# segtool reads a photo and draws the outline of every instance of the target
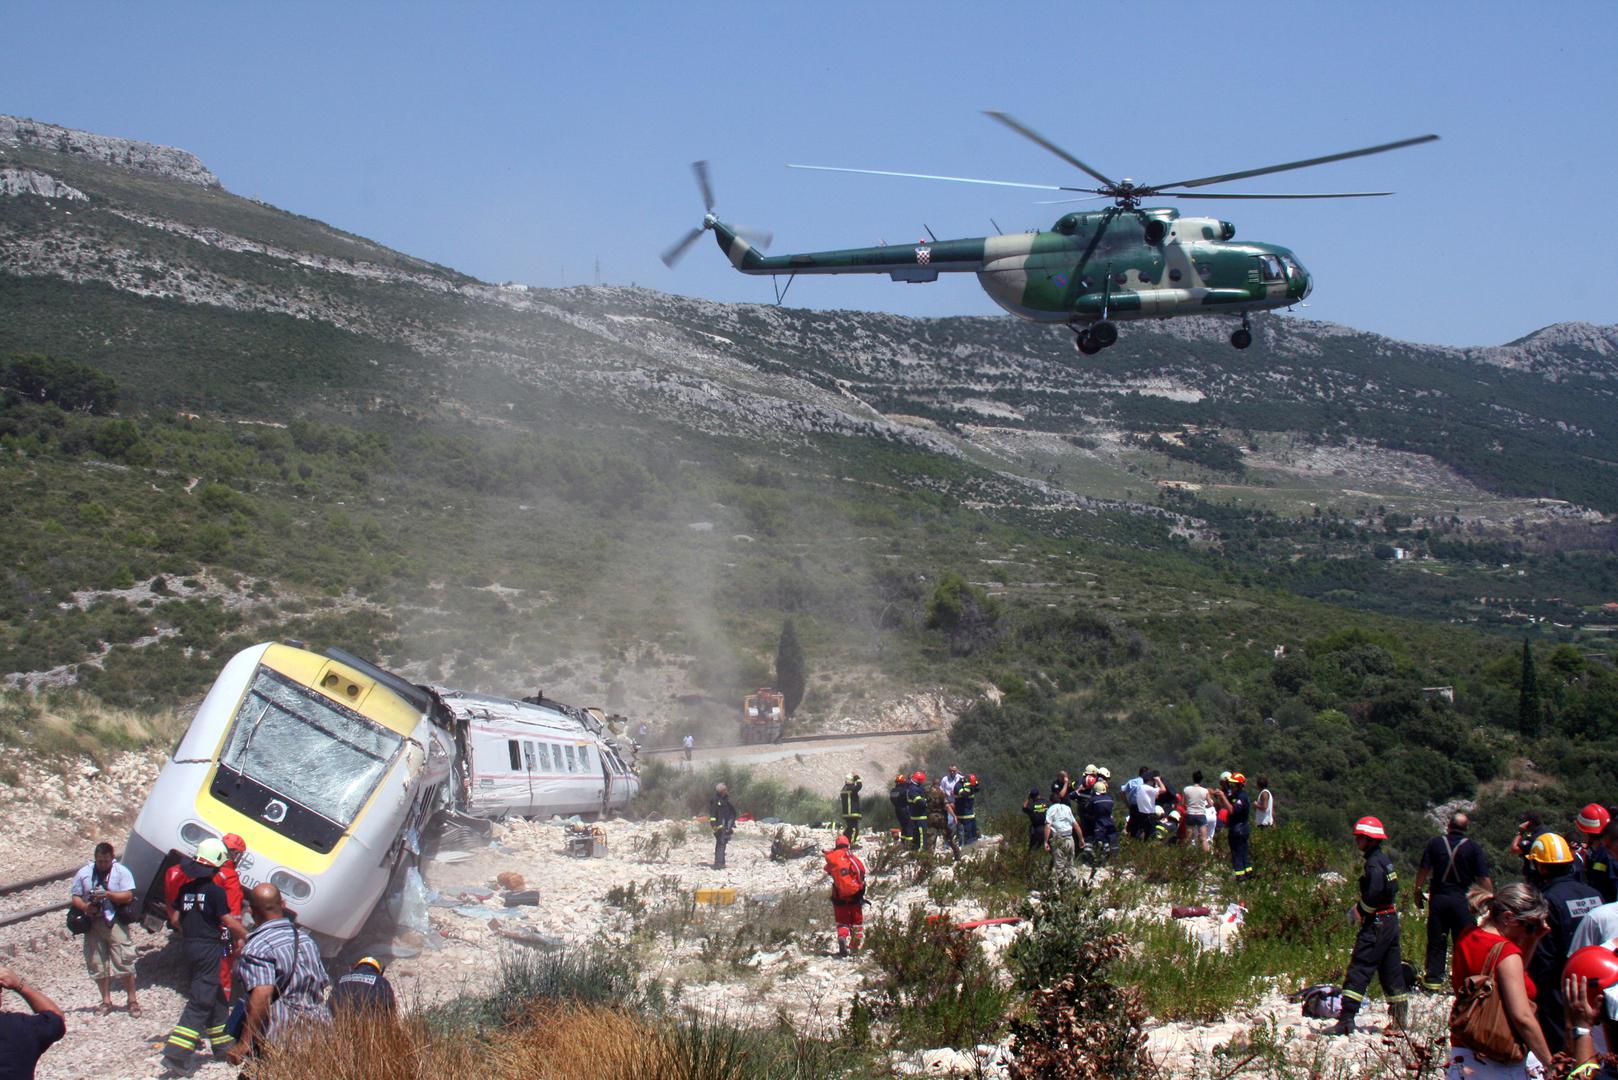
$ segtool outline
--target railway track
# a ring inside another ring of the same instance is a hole
[[[79,867],[70,867],[58,871],[12,882],[0,884],[0,929],[9,926],[61,912],[69,906],[61,883],[70,881]]]
[[[941,730],[936,727],[925,728],[895,729],[859,732],[814,734],[785,737],[774,743],[741,743],[718,746],[704,745],[693,747],[697,751],[706,752],[764,747],[787,744],[832,741],[856,741],[861,739],[933,734]],[[685,750],[681,745],[663,747],[640,747],[639,754],[678,754]]]

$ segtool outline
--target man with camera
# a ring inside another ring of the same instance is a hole
[[[115,852],[111,843],[103,842],[96,845],[93,861],[79,870],[72,883],[70,902],[74,910],[88,917],[89,922],[84,934],[84,956],[88,972],[98,985],[101,997],[99,1012],[104,1015],[112,1012],[111,985],[114,977],[123,981],[129,1015],[137,1017],[142,1015],[135,984],[133,942],[124,918],[124,908],[133,902],[135,885],[131,872],[114,858]]]

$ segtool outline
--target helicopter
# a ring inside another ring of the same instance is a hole
[[[777,256],[762,256],[771,236],[725,224],[717,217],[708,162],[692,163],[706,211],[702,224],[664,251],[661,259],[671,268],[708,229],[734,268],[745,274],[796,277],[805,274],[887,274],[894,282],[935,282],[940,273],[973,272],[990,298],[1011,314],[1033,322],[1068,325],[1080,352],[1090,357],[1118,341],[1118,322],[1211,313],[1239,317],[1242,324],[1230,334],[1230,345],[1243,350],[1252,343],[1249,313],[1294,305],[1311,294],[1312,278],[1291,249],[1263,242],[1234,242],[1235,225],[1219,218],[1182,216],[1176,208],[1142,206],[1155,199],[1327,199],[1389,196],[1387,191],[1286,194],[1219,193],[1185,190],[1371,155],[1438,140],[1433,134],[1296,161],[1161,184],[1110,178],[1006,113],[988,110],[987,115],[1091,177],[1099,186],[1054,185],[815,165],[788,165],[793,168],[1077,193],[1048,203],[1112,199],[1110,208],[1065,213],[1046,231],[949,240],[928,239],[912,245],[864,247]],[[778,303],[786,292],[777,286]]]

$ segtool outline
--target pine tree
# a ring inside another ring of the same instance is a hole
[[[776,686],[783,693],[785,712],[788,717],[793,716],[805,693],[806,685],[806,670],[804,654],[798,641],[793,622],[789,617],[783,624],[775,662]]]
[[[1518,725],[1521,733],[1529,738],[1538,737],[1542,713],[1535,665],[1529,641],[1525,637],[1523,645],[1518,714]]]

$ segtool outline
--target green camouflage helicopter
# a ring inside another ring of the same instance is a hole
[[[1248,313],[1290,306],[1310,295],[1310,275],[1289,248],[1258,242],[1235,243],[1235,225],[1211,217],[1184,217],[1174,208],[1142,208],[1146,199],[1308,199],[1377,197],[1393,193],[1247,194],[1179,191],[1369,155],[1436,140],[1432,134],[1315,158],[1163,184],[1114,181],[1003,112],[986,113],[1093,178],[1100,187],[1076,187],[821,166],[790,167],[1080,193],[1114,200],[1107,210],[1065,213],[1048,231],[774,256],[760,255],[770,238],[725,224],[716,217],[706,161],[692,164],[707,208],[704,222],[663,253],[663,262],[671,267],[707,229],[713,231],[725,256],[743,274],[794,277],[801,274],[888,274],[895,282],[929,282],[946,272],[974,272],[986,293],[1010,314],[1036,322],[1066,324],[1075,334],[1077,349],[1090,356],[1118,340],[1117,322],[1195,314],[1239,315],[1242,325],[1229,336],[1232,346],[1245,350],[1252,342]]]

